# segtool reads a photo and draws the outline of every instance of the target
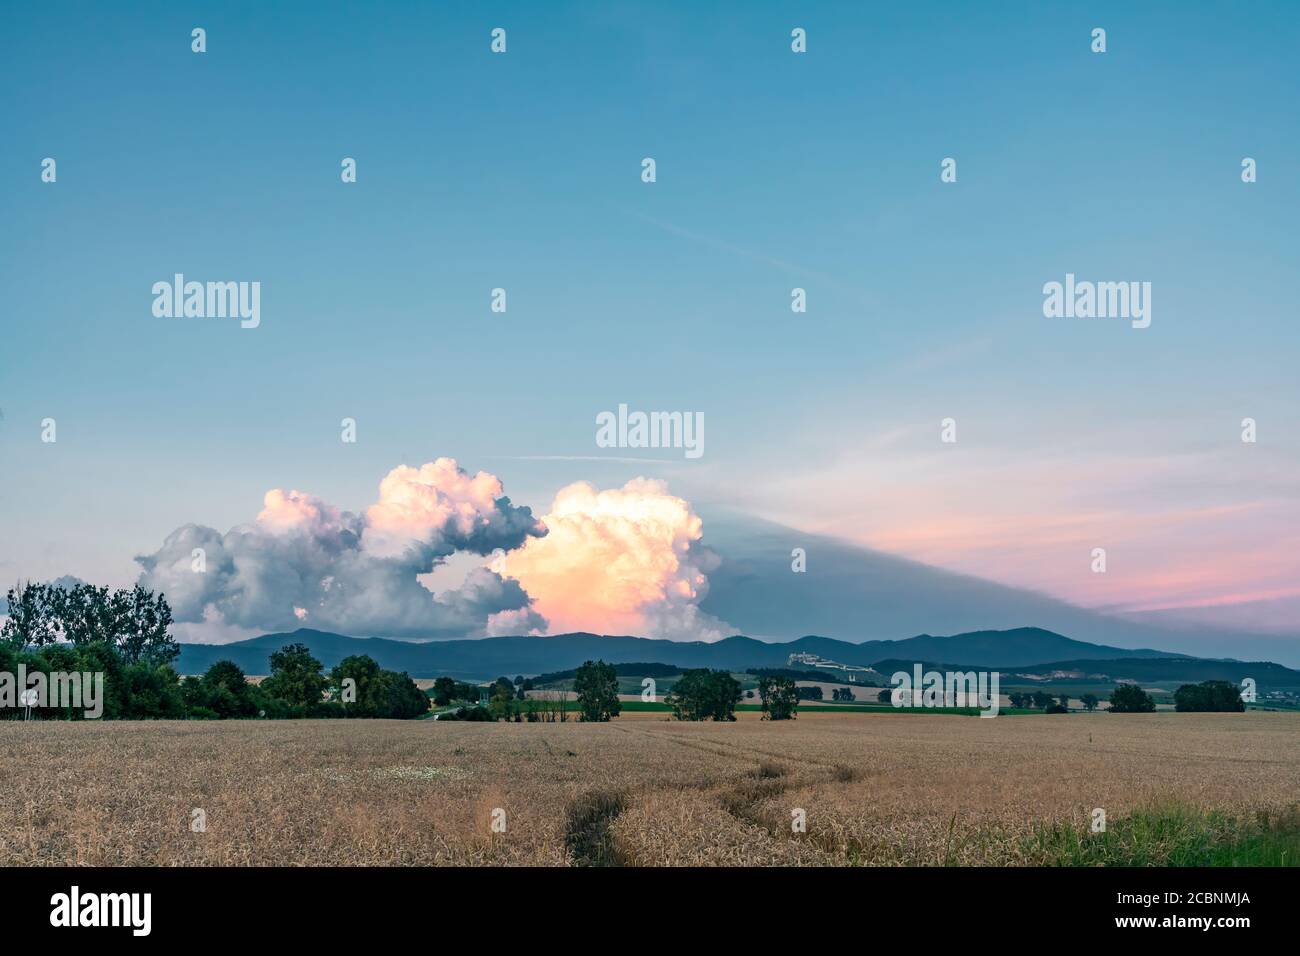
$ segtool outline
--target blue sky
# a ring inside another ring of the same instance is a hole
[[[253,518],[268,488],[300,488],[354,511],[367,505],[388,469],[445,455],[500,476],[510,497],[542,514],[559,487],[582,478],[608,488],[645,473],[701,509],[722,505],[1093,606],[1132,609],[1300,597],[1296,257],[1300,10],[1289,4],[996,4],[402,4],[54,4],[13,6],[0,39],[0,198],[5,295],[0,374],[0,575],[128,581],[170,530],[189,521],[224,529]],[[700,462],[539,461],[544,456],[596,456],[594,415],[619,405],[704,412],[707,450]],[[150,286],[178,271],[194,279],[261,281],[262,325],[153,317]],[[1065,276],[1153,283],[1153,324],[1043,318],[1041,286]],[[1118,574],[1088,574],[1091,546],[1111,546]],[[938,445],[939,420],[958,419],[958,445]],[[1238,441],[1243,416],[1259,421],[1258,445]],[[508,53],[489,53],[491,28],[508,30]],[[339,443],[342,417],[358,420],[357,444]],[[939,161],[957,158],[958,182],[939,183]],[[489,291],[507,288],[508,313],[489,312]],[[339,182],[343,156],[357,158],[358,183]],[[808,289],[808,313],[789,311],[793,286]],[[1240,182],[1242,157],[1258,160],[1259,182]],[[58,420],[58,443],[38,441],[44,417]],[[208,53],[190,52],[192,27],[207,29]],[[40,182],[40,161],[57,158],[58,183]],[[807,28],[808,53],[790,52],[794,26]],[[1107,29],[1108,52],[1092,54],[1089,32]],[[640,182],[644,156],[656,158],[658,182]]]

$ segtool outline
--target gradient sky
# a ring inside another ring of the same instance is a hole
[[[720,505],[1095,607],[1132,610],[1300,598],[1300,469],[1296,211],[1300,206],[1300,10],[1293,4],[816,4],[336,4],[105,4],[12,4],[0,40],[0,254],[4,278],[0,394],[0,580],[65,574],[125,585],[171,529],[191,521],[225,529],[254,517],[268,488],[297,488],[359,510],[391,467],[449,456],[499,476],[512,499],[543,513],[559,487],[584,478],[605,489],[639,475],[661,478],[702,512]],[[699,461],[624,462],[594,444],[596,414],[619,405],[705,413],[705,454]],[[262,325],[153,317],[151,286],[178,271],[193,279],[261,281]],[[1065,276],[1153,283],[1152,324],[1043,318],[1041,287]],[[509,53],[489,53],[489,30],[507,28]],[[341,157],[357,158],[359,182],[339,183]],[[1090,573],[1091,548],[1108,548],[1109,573]],[[957,445],[938,442],[942,418],[958,420]],[[958,183],[940,184],[939,161],[957,158]],[[358,420],[357,444],[338,441],[343,416]],[[190,53],[192,27],[208,29],[208,53]],[[807,28],[809,53],[791,54],[788,34]],[[808,314],[789,311],[793,286],[807,288]],[[508,289],[508,313],[488,310],[494,286]],[[38,441],[44,417],[58,420],[58,444]],[[1258,444],[1239,441],[1244,416],[1258,420]],[[39,181],[43,157],[58,159],[58,183]],[[1242,157],[1258,160],[1259,182],[1240,182]],[[1088,50],[1094,26],[1109,31],[1105,55]],[[642,157],[657,159],[658,183],[640,182]]]

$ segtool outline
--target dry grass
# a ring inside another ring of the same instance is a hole
[[[668,864],[1025,864],[1052,860],[1038,835],[1045,826],[1084,828],[1093,807],[1104,807],[1110,820],[1175,800],[1183,807],[1276,818],[1295,806],[1300,790],[1300,715],[1252,712],[1245,714],[1078,715],[985,719],[934,715],[812,715],[791,723],[687,724],[640,719],[603,725],[355,721],[71,723],[0,722],[6,781],[0,793],[0,864],[304,864]],[[191,810],[206,811],[207,832],[190,832]],[[806,811],[807,833],[791,833],[793,810]],[[505,833],[490,830],[494,808],[505,810]]]

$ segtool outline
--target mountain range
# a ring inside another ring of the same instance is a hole
[[[1029,672],[1083,671],[1138,678],[1203,680],[1213,676],[1236,680],[1238,670],[1265,686],[1300,686],[1300,673],[1277,665],[1205,660],[1154,649],[1128,649],[1079,641],[1041,628],[1029,627],[998,631],[980,631],[947,636],[920,635],[902,640],[879,640],[854,643],[812,635],[778,644],[738,635],[715,642],[677,642],[636,637],[576,633],[551,636],[514,636],[464,640],[412,642],[378,638],[359,638],[308,629],[265,635],[229,644],[183,644],[178,669],[185,674],[203,673],[216,660],[232,660],[251,676],[269,673],[269,654],[290,643],[304,643],[327,669],[349,655],[366,654],[383,666],[421,679],[444,675],[464,680],[488,680],[500,675],[532,675],[575,668],[586,660],[601,659],[611,663],[644,662],[742,671],[754,667],[784,667],[792,653],[808,653],[843,664],[874,665],[887,662],[890,673],[903,662]]]

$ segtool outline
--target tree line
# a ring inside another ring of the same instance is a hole
[[[217,661],[201,676],[181,677],[174,668],[181,648],[169,629],[174,621],[165,597],[138,586],[114,591],[88,584],[62,587],[22,582],[7,591],[8,616],[0,630],[0,672],[16,673],[20,664],[29,672],[87,672],[104,674],[103,719],[199,719],[329,717],[373,717],[406,718],[424,715],[429,701],[407,674],[384,670],[370,656],[358,655],[343,660],[327,672],[304,644],[290,645],[270,654],[270,676],[254,685],[232,660]],[[39,708],[31,712],[33,717],[78,718],[80,710]]]
[[[511,680],[503,676],[485,688],[444,677],[437,678],[430,693],[436,706],[452,708],[439,716],[439,720],[501,720],[515,722],[540,722],[576,720],[587,722],[607,722],[621,713],[617,667],[611,663],[589,660],[573,671],[573,701],[565,691],[542,692],[539,696],[528,696],[527,691],[534,689],[533,682],[522,677]],[[733,721],[736,706],[742,698],[741,684],[727,671],[704,669],[680,671],[671,691],[663,698],[674,718],[680,720]],[[792,689],[794,683],[783,681]]]

